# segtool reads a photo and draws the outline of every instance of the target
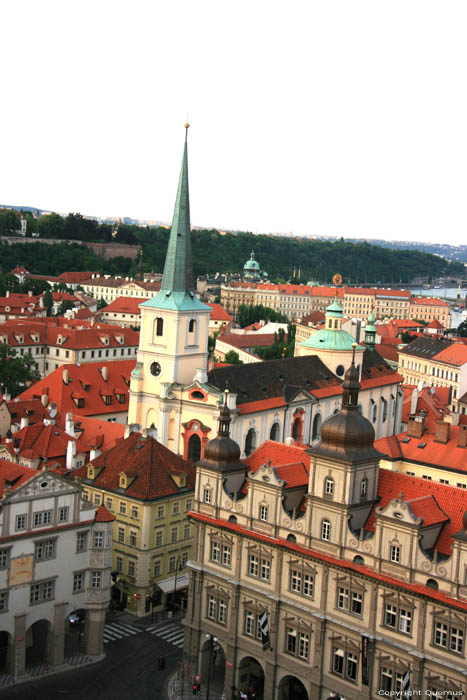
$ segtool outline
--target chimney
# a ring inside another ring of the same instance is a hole
[[[415,415],[416,413],[418,401],[418,392],[417,388],[414,388],[412,393],[411,400],[411,407],[410,411],[411,415]]]
[[[92,461],[100,455],[100,450],[97,448],[92,448],[90,452],[90,461]]]
[[[6,391],[3,396],[4,400],[4,401],[9,402],[11,399],[11,395]]]
[[[124,434],[124,438],[125,440],[130,436],[131,432],[130,425],[126,425]]]
[[[48,398],[47,394],[42,394],[41,399],[41,403],[43,407],[46,407],[48,403]]]
[[[458,442],[457,446],[461,448],[466,448],[467,446],[467,425],[460,425],[459,428]]]
[[[10,290],[7,289],[6,292],[6,298],[9,298],[10,294]]]
[[[69,382],[69,372],[67,368],[64,368],[63,370],[62,377],[63,382],[66,386]]]
[[[145,439],[148,437],[148,432],[146,428],[142,430],[142,432],[141,437]]]
[[[66,424],[65,431],[69,436],[74,438],[75,437],[74,432],[74,425],[73,416],[71,412],[67,412],[66,415]]]
[[[28,292],[28,296],[31,297],[32,297],[32,290],[29,290]]]
[[[436,421],[434,442],[445,444],[449,443],[450,433],[450,424],[441,420]]]
[[[28,417],[22,417],[21,420],[20,425],[20,429],[22,429],[28,426],[29,420],[28,422]]]
[[[420,438],[423,436],[424,428],[424,415],[419,415],[419,416],[411,414],[409,417],[407,433],[407,437]]]
[[[66,464],[66,470],[70,470],[74,468],[74,459],[76,452],[76,444],[74,440],[69,440],[67,445]]]
[[[104,381],[107,382],[108,380],[108,370],[107,366],[102,366],[101,369],[101,374]]]

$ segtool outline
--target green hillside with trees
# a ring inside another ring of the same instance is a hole
[[[223,235],[218,230],[196,230],[192,232],[193,248],[193,266],[195,275],[216,272],[239,273],[253,248],[261,266],[273,281],[294,279],[303,282],[313,279],[322,283],[330,283],[334,274],[339,271],[345,283],[359,284],[370,283],[407,283],[417,276],[429,278],[462,275],[465,266],[421,251],[390,249],[364,243],[354,243],[341,239],[337,241],[322,241],[303,238],[283,238],[244,232]],[[40,237],[91,242],[117,242],[131,244],[142,244],[145,270],[162,271],[170,231],[164,227],[146,228],[122,224],[112,235],[112,227],[73,213],[64,218],[57,214],[45,215],[36,220],[28,213],[28,234],[38,233]],[[135,262],[120,257],[107,262],[84,247],[72,244],[45,247],[38,242],[9,246],[9,250],[2,248],[2,267],[5,272],[18,264],[24,264],[31,272],[57,274],[65,270],[85,269],[114,274],[135,274]],[[15,229],[16,224],[12,219],[11,212],[3,211],[0,215],[0,234],[6,235]]]

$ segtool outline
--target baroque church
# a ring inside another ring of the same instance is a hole
[[[208,331],[211,308],[200,301],[194,291],[192,267],[187,147],[187,127],[173,220],[160,290],[157,295],[141,304],[141,333],[136,365],[131,377],[128,423],[150,431],[160,442],[185,458],[197,460],[203,457],[206,444],[215,434],[220,401],[225,388],[229,388],[228,400],[231,417],[230,431],[234,440],[240,445],[242,456],[246,456],[267,439],[292,444],[317,444],[323,420],[339,410],[344,372],[350,365],[353,349],[351,336],[342,329],[342,309],[335,301],[326,312],[326,329],[311,336],[294,358],[234,366],[216,367],[208,372]],[[400,431],[402,400],[400,385],[402,378],[375,352],[373,336],[365,346],[356,346],[360,386],[359,410],[373,425],[377,438],[388,437]]]

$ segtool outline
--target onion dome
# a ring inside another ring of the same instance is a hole
[[[260,266],[258,262],[255,259],[254,255],[254,251],[252,250],[250,255],[250,259],[246,262],[244,266],[244,270],[248,271],[249,270],[258,271],[260,270]]]
[[[231,421],[230,410],[227,404],[228,390],[226,390],[224,396],[224,402],[218,420],[218,435],[207,443],[204,452],[204,458],[197,463],[201,466],[218,471],[224,472],[245,470],[245,466],[240,461],[240,457],[241,451],[239,446],[234,440],[230,438],[230,423]]]
[[[358,401],[360,387],[359,378],[359,372],[355,364],[355,359],[353,356],[351,367],[346,371],[344,383],[342,384],[343,392],[341,408],[340,412],[327,418],[322,425],[320,443],[314,448],[310,448],[309,452],[318,455],[348,461],[360,461],[379,458],[380,454],[374,447],[375,432],[371,423],[360,413]],[[354,353],[357,346],[354,342]]]

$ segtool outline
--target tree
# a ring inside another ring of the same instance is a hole
[[[467,337],[467,319],[464,321],[458,326],[457,331],[457,335],[460,337]]]
[[[73,301],[69,300],[63,300],[59,306],[57,310],[57,315],[60,316],[64,315],[66,311],[74,308],[74,304]]]
[[[410,343],[418,337],[416,336],[407,331],[404,331],[401,335],[401,339],[403,344],[408,344]]]
[[[228,364],[238,365],[239,364],[243,364],[243,362],[239,357],[238,353],[232,350],[226,353],[224,358],[224,362]]]
[[[97,302],[97,310],[100,310],[104,308],[108,305],[106,301],[102,298],[100,298]]]
[[[6,344],[0,344],[0,385],[5,393],[7,390],[13,398],[23,391],[29,386],[40,379],[40,373],[38,372],[36,364],[32,356],[29,352],[23,356],[17,356],[15,349],[8,348]]]
[[[44,215],[39,218],[36,223],[36,229],[42,238],[64,238],[64,219],[58,214],[52,213],[50,214]]]
[[[53,298],[50,289],[44,293],[43,298],[44,307],[47,309],[47,316],[50,316],[53,306]]]
[[[2,210],[0,213],[0,235],[10,235],[17,232],[20,228],[20,219],[18,215],[13,211],[9,210]]]

